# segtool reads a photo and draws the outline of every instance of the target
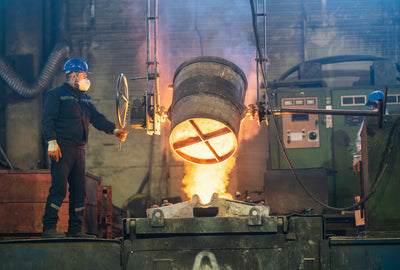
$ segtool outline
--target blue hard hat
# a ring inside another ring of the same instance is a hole
[[[365,106],[369,106],[371,105],[371,101],[372,102],[378,103],[376,102],[380,99],[382,100],[384,99],[384,95],[382,91],[378,90],[371,92],[365,105]]]
[[[89,72],[87,63],[81,58],[71,58],[66,62],[64,66],[63,71],[70,72]]]

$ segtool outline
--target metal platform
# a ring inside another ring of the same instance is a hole
[[[76,269],[94,270],[105,269],[120,269],[121,265],[120,255],[121,242],[117,240],[89,239],[69,238],[64,239],[52,239],[46,240],[42,239],[34,240],[22,240],[0,241],[0,269],[5,270],[15,270],[19,269],[32,270]]]

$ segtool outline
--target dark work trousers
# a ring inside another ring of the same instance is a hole
[[[51,161],[51,176],[52,180],[46,204],[45,213],[43,217],[43,230],[56,229],[58,218],[58,212],[66,195],[67,183],[68,181],[70,195],[69,198],[69,221],[68,232],[73,233],[80,232],[82,228],[84,213],[84,207],[86,195],[85,174],[85,149],[71,146],[60,146],[62,157],[59,162]]]

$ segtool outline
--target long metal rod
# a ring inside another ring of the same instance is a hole
[[[320,109],[290,108],[276,108],[278,109],[273,109],[272,111],[275,115],[290,114],[308,114],[329,115],[344,115],[363,116],[379,116],[379,112],[375,111],[352,110],[337,110],[333,109],[333,110]],[[266,112],[270,114],[270,111]]]
[[[261,78],[263,79],[265,90],[268,87],[266,78],[267,76],[267,60],[268,62],[267,53],[267,15],[266,0],[261,0],[262,7],[260,8],[260,4],[259,0],[256,0],[254,7],[256,15],[254,19],[256,24],[255,25],[256,30],[258,33],[258,17],[262,17],[263,34],[264,50],[264,55],[260,55],[259,49],[256,49],[256,62],[257,96],[257,109],[259,113],[259,121],[261,117],[264,120],[266,120],[265,116],[260,114],[263,110],[262,108],[263,106],[261,99],[260,90],[260,68],[263,73]],[[265,103],[267,107],[269,103],[268,100],[268,94],[265,97]],[[260,14],[261,9],[262,11]],[[254,4],[254,2],[251,3]]]
[[[384,101],[378,99],[378,110],[376,111],[349,110],[336,110],[316,109],[294,108],[280,108],[272,110],[272,114],[276,115],[287,114],[308,114],[329,115],[341,115],[364,116],[373,116],[378,117],[377,122],[378,128],[382,128],[383,124],[384,109]],[[270,110],[268,110],[267,113],[271,114]]]
[[[365,116],[374,116],[378,117],[379,121],[382,122],[384,113],[383,107],[384,108],[386,101],[385,103],[382,99],[378,100],[378,110],[376,111],[353,110],[332,109],[328,110],[324,109],[319,109],[297,108],[280,108],[274,109],[273,108],[272,113],[276,115],[287,114],[308,114],[331,115],[342,115]],[[266,112],[270,114],[270,111]]]

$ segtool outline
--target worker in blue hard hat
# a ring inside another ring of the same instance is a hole
[[[125,141],[128,131],[121,129],[117,129],[115,124],[110,121],[96,109],[92,102],[91,98],[86,92],[90,87],[90,81],[87,77],[89,72],[87,63],[81,58],[71,58],[65,64],[63,70],[66,76],[66,81],[60,86],[45,92],[42,126],[44,137],[48,143],[48,155],[51,160],[51,185],[46,203],[45,212],[42,220],[43,224],[43,238],[65,238],[65,234],[56,230],[59,210],[66,195],[67,182],[69,186],[69,214],[68,237],[95,237],[82,232],[86,193],[85,174],[85,147],[88,141],[89,123],[97,129],[111,135],[115,135],[120,141]]]
[[[360,166],[362,158],[361,157],[361,131],[363,127],[364,123],[364,121],[363,121],[357,135],[355,142],[355,150],[353,154],[353,170],[357,173],[361,172],[360,171]],[[382,100],[382,102],[384,98],[384,94],[383,92],[379,90],[375,90],[369,94],[368,99],[365,105],[365,106],[369,106],[370,110],[374,111],[378,110],[378,100]]]
[[[384,100],[384,94],[383,92],[379,90],[376,90],[371,93],[370,94],[366,103],[365,106],[369,106],[371,110],[377,110],[378,108],[378,100]]]

